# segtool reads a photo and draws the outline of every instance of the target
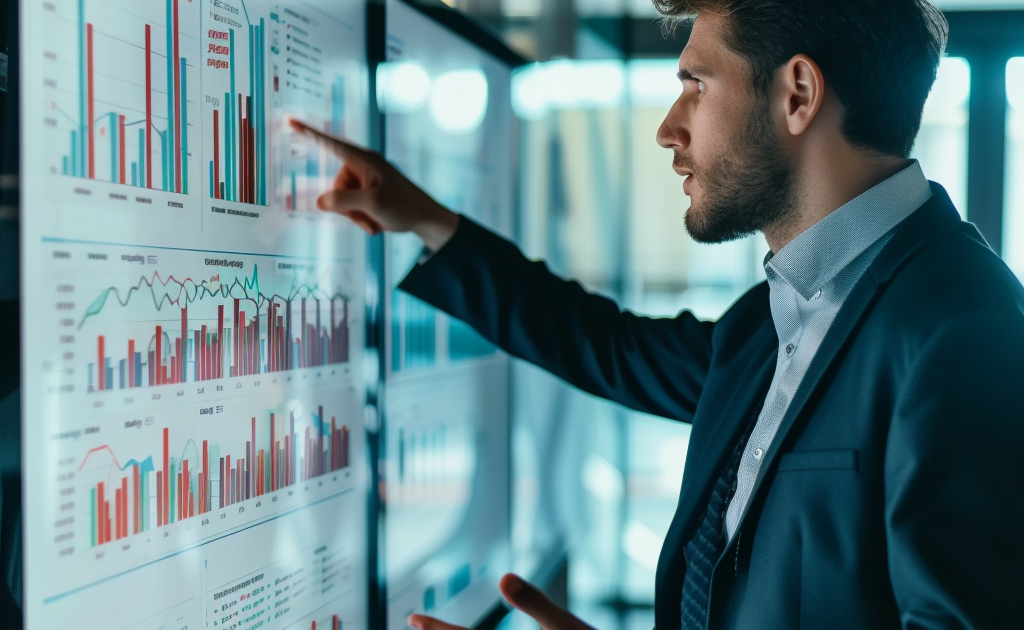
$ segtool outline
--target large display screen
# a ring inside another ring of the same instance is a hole
[[[393,288],[422,255],[422,245],[414,236],[388,236],[386,252],[388,341],[386,403],[386,496],[385,537],[389,629],[403,628],[408,614],[425,612],[465,626],[477,622],[498,602],[497,579],[509,566],[509,523],[510,519],[508,359],[467,326]],[[506,235],[512,233],[514,165],[509,66],[402,1],[387,2],[387,59],[380,72],[380,104],[385,116],[385,155],[407,175],[445,205]]]
[[[368,593],[367,527],[370,468],[367,461],[366,414],[366,238],[344,219],[313,212],[316,195],[329,186],[339,165],[331,155],[284,130],[287,113],[365,145],[369,117],[365,4],[360,0],[48,0],[23,3],[22,167],[23,436],[26,584],[24,607],[28,627],[124,630],[367,628]]]

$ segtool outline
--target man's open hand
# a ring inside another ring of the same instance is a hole
[[[290,119],[289,124],[293,130],[311,138],[335,154],[344,162],[337,175],[332,189],[323,193],[316,201],[319,209],[344,215],[372,236],[386,231],[416,233],[430,249],[437,251],[452,237],[459,222],[459,216],[444,207],[415,185],[379,154],[334,137],[295,119]]]
[[[593,630],[593,628],[564,609],[556,605],[535,587],[512,573],[504,575],[499,584],[500,592],[512,606],[530,616],[545,630]],[[408,621],[409,625],[420,630],[467,630],[467,629],[444,622],[435,618],[423,615],[411,615]]]

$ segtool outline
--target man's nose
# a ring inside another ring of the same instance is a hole
[[[657,142],[661,147],[671,149],[680,148],[687,149],[691,140],[680,97],[668,112],[657,133]]]

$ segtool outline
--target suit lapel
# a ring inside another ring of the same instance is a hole
[[[895,235],[880,253],[845,301],[823,340],[782,421],[761,468],[762,474],[758,475],[747,506],[752,505],[763,485],[786,440],[787,435],[793,428],[812,395],[835,360],[848,341],[885,284],[928,243],[963,224],[943,188],[932,183],[933,197],[898,227]],[[741,524],[746,517],[745,511]]]

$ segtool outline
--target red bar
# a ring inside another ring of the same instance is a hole
[[[275,305],[272,299],[268,304],[267,321],[267,347],[268,351],[267,362],[267,372],[271,373],[275,371],[275,333],[273,323],[275,322],[274,313]]]
[[[252,469],[256,463],[257,456],[256,455],[256,418],[252,416],[251,425],[252,438],[251,443],[251,448],[249,455],[248,465],[250,469],[251,482],[254,487],[256,484],[255,470]]]
[[[106,530],[105,526],[107,514],[105,510],[106,501],[105,500],[105,483],[100,481],[97,485],[97,497],[96,501],[97,511],[97,544],[100,545],[106,543],[105,536]]]
[[[109,501],[105,503],[104,510],[106,514],[105,530],[105,541],[109,542],[112,538],[112,524],[110,516],[110,508]]]
[[[151,33],[150,24],[145,24],[145,49],[146,61],[145,65],[146,99],[146,116],[145,121],[146,153],[145,157],[146,175],[146,187],[152,189],[152,102],[151,41]]]
[[[225,480],[224,476],[225,470],[225,458],[220,458],[220,466],[219,489],[219,508],[225,507]]]
[[[203,440],[203,447],[202,451],[203,463],[202,474],[204,478],[204,481],[202,485],[204,499],[202,503],[202,507],[201,512],[205,512],[209,511],[209,502],[206,491],[209,486],[209,463],[208,440]]]
[[[98,382],[97,391],[105,391],[106,387],[105,379],[106,379],[105,343],[105,337],[101,334],[98,338]]]
[[[233,488],[231,487],[230,480],[230,475],[232,471],[231,460],[231,456],[227,455],[225,460],[224,469],[228,477],[223,481],[223,485],[226,490],[228,495],[227,500],[222,500],[222,505],[229,505],[233,502],[232,493]]]
[[[164,477],[162,472],[158,471],[156,474],[157,492],[157,513],[158,527],[164,525],[164,513],[165,515],[164,500],[165,495],[164,486]]]
[[[133,534],[139,533],[139,521],[141,501],[140,487],[139,466],[136,465],[132,467],[133,469],[133,494],[134,498],[133,511]]]
[[[187,306],[181,309],[181,345],[179,351],[179,367],[180,375],[178,380],[183,383],[187,381],[186,367],[187,365],[187,341],[189,337]]]
[[[86,53],[87,59],[87,115],[88,119],[87,123],[88,131],[88,176],[91,180],[95,178],[95,159],[94,126],[94,100],[95,96],[94,92],[93,59],[93,25],[88,22],[86,26],[87,32],[87,49]]]
[[[128,502],[128,482],[127,477],[122,477],[120,511],[121,533],[121,537],[128,537],[128,514],[127,510]]]
[[[168,381],[169,384],[175,384],[175,376],[178,365],[177,364],[177,356],[172,356],[170,360],[171,364],[170,367],[170,371]],[[176,344],[180,349],[180,341]]]
[[[340,621],[339,616],[334,614],[332,622],[333,627],[332,630],[341,630]]]
[[[252,203],[255,203],[255,181],[256,177],[255,158],[255,148],[254,127],[250,118],[248,126],[248,161],[249,175],[248,179],[249,191],[249,196]],[[250,104],[250,113],[251,111],[251,102]]]
[[[220,180],[219,125],[219,111],[216,107],[213,112],[213,176],[214,190],[213,195],[215,199],[220,199]]]
[[[239,162],[236,166],[239,171],[239,198],[243,203],[247,202],[246,195],[246,120],[243,114],[246,111],[242,109],[242,94],[239,94],[239,158]]]
[[[236,298],[234,301],[234,335],[233,339],[234,345],[234,374],[231,376],[239,376],[240,356],[240,346],[241,340],[239,335],[240,317],[240,301]]]
[[[125,118],[123,115],[119,115],[119,156],[120,154],[119,166],[120,184],[126,184],[125,165]]]
[[[257,494],[259,496],[265,494],[265,461],[264,457],[265,453],[264,449],[260,449],[258,455],[258,468],[257,477],[258,481],[257,485],[258,489]]]
[[[129,340],[128,345],[128,357],[127,361],[128,371],[128,378],[129,388],[133,388],[138,385],[135,381],[135,344],[134,340]]]
[[[169,477],[169,428],[164,428],[163,433],[163,479],[164,483],[163,490],[163,501],[161,502],[163,507],[163,516],[165,525],[170,521],[170,510],[169,499],[170,489],[172,481]]]
[[[338,460],[340,449],[340,445],[337,439],[338,436],[336,428],[336,418],[332,416],[331,423],[331,429],[329,445],[330,447],[330,451],[329,466],[331,472],[338,468]]]
[[[224,305],[218,305],[218,322],[216,366],[216,371],[215,378],[223,378],[222,368],[223,364],[223,350],[224,328]]]
[[[278,477],[277,472],[277,467],[278,463],[277,458],[277,445],[275,442],[276,433],[275,432],[275,414],[271,412],[270,417],[270,467],[271,471],[270,490],[272,491],[277,490],[277,481]]]
[[[175,123],[175,192],[182,193],[181,142],[181,100],[180,77],[179,33],[178,0],[173,0],[173,31],[174,35],[173,48],[174,61],[173,66],[174,77]]]
[[[157,325],[156,328],[155,351],[154,359],[155,363],[156,384],[161,385],[164,381],[162,363],[162,338],[163,334],[162,326]]]

